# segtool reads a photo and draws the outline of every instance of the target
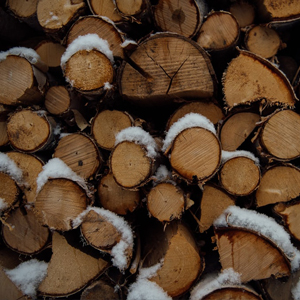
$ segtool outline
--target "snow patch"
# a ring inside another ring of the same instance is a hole
[[[154,180],[158,181],[162,181],[167,180],[172,178],[172,174],[171,171],[169,171],[165,165],[160,165],[157,169],[153,177],[154,177]]]
[[[43,167],[43,169],[39,174],[36,181],[37,185],[37,189],[36,193],[38,194],[44,185],[45,185],[49,178],[65,178],[74,181],[78,184],[86,191],[86,192],[88,196],[90,192],[88,188],[84,179],[78,175],[68,166],[60,159],[58,158],[51,158]]]
[[[114,64],[114,59],[112,51],[110,49],[109,45],[107,41],[101,38],[96,34],[87,34],[83,36],[79,36],[71,43],[69,45],[64,53],[61,58],[61,66],[64,70],[64,67],[68,60],[77,52],[81,50],[91,51],[91,50],[95,49],[99,51],[108,57],[112,64]]]
[[[8,203],[4,200],[6,199],[0,198],[0,212],[1,212],[9,207]]]
[[[236,272],[231,268],[229,268],[224,270],[219,274],[210,274],[202,280],[195,286],[191,292],[190,300],[199,300],[203,298],[214,291],[218,289],[223,288],[230,286],[236,286],[241,284],[240,274]]]
[[[8,55],[20,56],[26,59],[32,64],[34,64],[38,62],[38,61],[42,59],[40,57],[35,50],[31,48],[21,47],[14,47],[4,52],[0,52],[0,62],[6,59]]]
[[[162,266],[163,261],[153,266],[148,268],[141,268],[138,276],[136,282],[130,285],[128,292],[127,300],[141,300],[139,299],[148,300],[158,299],[161,300],[173,300],[159,285],[154,282],[150,281],[149,279],[155,276],[157,272]]]
[[[16,164],[7,154],[0,152],[0,172],[2,172],[8,174],[12,179],[18,183],[22,183],[23,179],[22,176],[22,170],[19,168],[18,168]]]
[[[113,265],[120,269],[123,272],[126,268],[128,263],[126,254],[129,249],[133,250],[133,233],[131,228],[127,222],[123,218],[112,212],[108,210],[102,209],[104,208],[92,207],[90,206],[84,211],[80,214],[77,217],[72,223],[73,228],[78,227],[83,222],[85,217],[90,211],[94,211],[102,217],[113,225],[121,235],[121,241],[119,242],[112,248],[111,253]]]
[[[47,274],[48,264],[43,261],[39,261],[36,259],[32,259],[22,263],[15,268],[10,270],[6,269],[5,272],[7,275],[24,294],[33,298],[36,299],[37,290],[39,285],[43,281]]]
[[[158,154],[158,147],[153,137],[147,132],[141,128],[139,127],[129,127],[122,130],[116,135],[115,146],[124,141],[127,141],[134,142],[145,147],[146,148],[148,157],[153,158],[155,158]]]
[[[294,247],[290,240],[290,236],[281,225],[280,225],[272,218],[265,215],[252,210],[236,207],[238,206],[229,206],[214,222],[214,227],[233,227],[244,228],[252,231],[257,232],[261,235],[269,239],[282,250],[289,260],[290,260],[291,264],[292,271],[297,270],[300,266],[300,251]]]
[[[125,40],[121,45],[122,48],[125,48],[130,45],[138,45],[136,44],[138,43],[133,40],[129,39],[125,39]]]
[[[245,157],[250,159],[254,161],[257,166],[259,166],[259,160],[252,152],[241,150],[232,151],[228,151],[222,150],[222,154],[221,163],[223,164],[227,161],[233,158],[238,157]]]
[[[104,90],[109,90],[113,88],[113,85],[108,82],[105,82],[104,84],[104,88],[103,86]]]
[[[164,152],[167,150],[172,143],[176,136],[186,129],[196,127],[200,127],[208,130],[214,134],[216,135],[216,131],[214,125],[209,119],[202,115],[197,113],[188,113],[173,124],[168,131],[164,140],[162,150]]]

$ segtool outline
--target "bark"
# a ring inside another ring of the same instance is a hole
[[[112,173],[108,173],[107,175],[103,176],[99,182],[97,189],[97,193],[100,203],[103,208],[107,209],[117,214],[122,215],[126,215],[126,214],[134,211],[138,206],[140,202],[141,198],[139,191],[133,191],[127,190],[119,186],[114,179]]]
[[[118,293],[114,291],[114,287],[110,285],[103,280],[99,280],[85,288],[85,289],[82,294],[80,300],[92,300],[96,299],[109,300],[116,300],[120,299]]]
[[[152,105],[166,104],[176,98],[194,98],[212,97],[215,91],[215,76],[207,54],[195,43],[181,36],[169,33],[162,33],[153,35],[139,45],[137,49],[131,54],[129,63],[124,62],[121,67],[118,82],[121,95],[137,104]]]
[[[170,1],[167,3],[164,1],[160,0],[157,5],[154,6],[154,19],[156,25],[160,31],[168,31],[175,32],[186,37],[191,38],[197,34],[199,30],[204,18],[207,13],[207,9],[205,1],[201,0],[195,0],[187,2],[185,1]]]
[[[238,23],[234,16],[230,12],[221,11],[215,12],[213,11],[207,16],[205,21],[201,27],[199,34],[197,38],[197,43],[207,51],[221,51],[229,49],[233,49],[236,45],[239,39],[240,33],[240,28]]]

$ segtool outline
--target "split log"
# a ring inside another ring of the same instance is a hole
[[[245,36],[244,41],[246,49],[252,52],[265,58],[270,58],[276,55],[281,46],[281,40],[279,34],[273,29],[265,25],[257,25],[248,29]]]
[[[256,125],[261,119],[259,115],[255,113],[249,112],[237,112],[239,113],[232,114],[227,117],[222,124],[220,128],[219,135],[221,144],[223,150],[228,151],[234,151],[238,149],[242,145],[255,129],[257,125]]]
[[[209,58],[202,48],[192,41],[181,36],[169,33],[159,33],[152,36],[140,44],[130,57],[130,64],[125,62],[121,66],[118,80],[119,90],[122,96],[131,100],[138,104],[144,104],[148,105],[159,104],[164,104],[175,98],[191,98],[195,99],[213,96],[215,89],[215,75]]]
[[[53,35],[54,33],[60,35],[65,33],[65,32],[72,23],[77,18],[83,13],[86,7],[83,0],[70,1],[72,0],[58,0],[60,1],[52,0],[50,1],[46,0],[42,0],[38,1],[37,8],[37,16],[39,23],[45,32],[50,33]]]
[[[138,19],[140,19],[139,15],[142,15],[144,11],[149,9],[149,4],[148,0],[115,0],[114,2],[117,10],[122,16],[129,17],[134,17]]]
[[[224,161],[222,155],[222,165],[218,173],[220,185],[229,193],[235,196],[246,196],[250,194],[255,191],[258,187],[260,182],[260,172],[259,161],[253,155],[249,156],[247,151],[236,151],[237,155],[236,157],[234,153],[228,152],[233,155]]]
[[[140,202],[141,197],[139,191],[133,191],[127,190],[119,186],[114,179],[112,173],[108,173],[107,175],[103,176],[99,182],[97,189],[97,193],[100,203],[102,207],[115,213],[121,215],[125,215],[129,212],[133,212],[136,209]]]
[[[200,29],[196,42],[207,51],[221,51],[229,49],[233,49],[236,45],[238,41],[240,33],[240,27],[236,19],[231,13],[223,11],[214,11],[207,15],[205,20]]]
[[[34,214],[32,208],[24,206],[24,207],[15,209],[10,213],[8,217],[5,221],[7,225],[2,226],[2,236],[5,243],[8,247],[17,252],[21,254],[27,255],[31,255],[36,254],[42,251],[46,245],[50,236],[48,228],[44,227],[39,223]]]
[[[273,158],[278,160],[285,161],[291,160],[296,158],[300,156],[300,142],[298,138],[298,133],[300,129],[300,118],[299,114],[291,110],[279,110],[269,116],[263,124],[260,132],[259,141],[264,150]]]
[[[259,17],[260,17],[262,21],[266,22],[273,21],[280,22],[278,21],[284,22],[291,21],[297,19],[298,19],[300,12],[300,6],[298,2],[283,0],[284,1],[276,0],[275,2],[270,0],[265,0],[257,2],[258,6]]]
[[[91,129],[91,133],[99,147],[110,151],[114,148],[115,144],[115,138],[118,133],[122,130],[128,127],[133,126],[134,121],[132,117],[128,113],[120,111],[114,110],[103,110],[96,115],[93,119]]]
[[[163,231],[163,225],[153,222],[149,224],[147,235],[145,235],[145,241],[143,244],[143,268],[148,268],[160,262],[161,266],[153,277],[149,279],[159,285],[169,296],[174,297],[181,295],[188,291],[197,278],[201,275],[204,267],[203,261],[195,242],[194,238],[186,225],[176,221],[172,221]]]
[[[234,198],[221,188],[217,186],[208,183],[204,185],[201,199],[200,208],[200,218],[198,223],[199,227],[199,230],[201,233],[207,230],[212,226],[215,219],[219,217],[225,209],[230,206],[235,204]]]
[[[67,45],[71,44],[74,40],[80,36],[83,36],[87,34],[97,34],[99,37],[108,42],[110,50],[112,51],[114,56],[117,57],[124,58],[124,52],[121,46],[124,40],[122,33],[116,28],[114,24],[100,15],[101,16],[87,16],[79,18],[72,26],[69,31],[66,37],[66,41]],[[113,2],[112,0],[108,1]]]
[[[298,250],[291,244],[289,236],[285,230],[271,218],[253,211],[236,207],[229,207],[215,222],[215,233],[221,264],[223,269],[232,268],[238,273],[240,273],[242,282],[247,282],[251,280],[258,280],[268,278],[273,275],[277,278],[291,275],[291,271],[298,268]]]
[[[40,192],[37,194],[35,204],[35,212],[38,219],[42,224],[47,226],[52,229],[63,231],[72,230],[72,221],[81,213],[85,210],[89,202],[86,192],[75,182],[71,180],[63,178],[57,178],[55,179],[49,179],[42,188]]]
[[[80,93],[91,95],[98,95],[103,93],[107,89],[106,84],[110,85],[114,78],[113,62],[114,63],[113,55],[107,43],[101,39],[95,34],[91,34],[89,35],[79,36],[69,45],[62,57],[61,64],[64,76],[67,82]]]
[[[281,164],[283,165],[278,165],[268,168],[263,175],[259,186],[256,192],[256,203],[258,207],[281,202],[287,202],[298,197],[300,194],[300,170],[296,167],[291,164]]]
[[[115,292],[114,288],[103,280],[99,280],[90,285],[82,292],[80,300],[92,300],[96,299],[107,300],[120,300],[119,296],[117,292]]]
[[[36,181],[39,173],[41,172],[44,164],[41,160],[33,155],[15,151],[10,151],[12,152],[7,153],[8,157],[16,163],[17,167],[21,169],[23,178],[24,184],[20,185],[20,189],[21,189],[25,196],[25,201],[28,203],[34,203],[36,197],[37,185]]]
[[[88,136],[82,133],[74,133],[65,136],[60,139],[55,149],[53,156],[60,159],[66,163],[74,172],[85,179],[87,179],[95,175],[101,167],[103,163],[103,160],[100,152],[94,141]]]
[[[288,230],[292,236],[298,240],[300,240],[299,223],[300,205],[299,200],[297,200],[290,203],[279,203],[274,206],[274,209],[275,213],[279,215],[283,220],[285,226]]]
[[[250,52],[239,50],[239,55],[230,62],[228,67],[223,76],[223,89],[225,98],[224,99],[226,104],[229,109],[242,104],[247,105],[263,99],[269,105],[279,105],[287,107],[293,107],[297,99],[293,89],[290,84],[290,83],[283,73],[267,60]]]
[[[0,212],[4,211],[5,210],[11,209],[13,206],[18,200],[19,194],[20,196],[20,191],[18,186],[14,179],[11,178],[11,176],[3,172],[0,172],[0,201]]]
[[[54,69],[60,69],[61,56],[62,56],[65,51],[65,47],[60,44],[61,43],[45,40],[36,45],[34,48],[35,50],[48,67]]]
[[[178,1],[171,0],[167,3],[161,0],[154,7],[154,19],[156,25],[160,31],[164,31],[175,32],[186,37],[191,38],[196,35],[199,30],[207,11],[206,3],[202,0],[195,0],[187,2],[182,0]]]
[[[110,254],[113,265],[123,272],[129,267],[133,253],[133,233],[129,224],[121,217],[109,211],[102,208],[90,207],[73,222],[74,227],[81,223],[81,231],[86,243],[99,250]]]
[[[160,182],[151,189],[147,196],[147,207],[150,214],[161,222],[169,222],[175,219],[180,219],[183,212],[186,208],[187,202],[186,196],[183,191],[183,190],[176,186],[175,182]]]
[[[0,83],[2,87],[0,94],[0,103],[7,105],[31,105],[39,103],[42,99],[46,83],[46,78],[45,74],[35,67],[34,64],[42,68],[46,71],[45,65],[39,62],[36,52],[32,51],[29,55],[34,55],[26,58],[26,54],[22,54],[22,51],[19,51],[20,48],[13,48],[2,54],[3,54],[0,60]],[[15,52],[19,52],[19,54],[12,54]],[[21,49],[27,49],[26,47]]]
[[[239,0],[234,2],[230,5],[229,12],[235,17],[238,22],[240,27],[243,28],[250,25],[254,23],[255,15],[255,8],[252,4],[247,1],[241,0]]]
[[[30,109],[24,109],[19,111],[15,111],[10,117],[7,123],[7,132],[10,143],[12,147],[18,150],[30,153],[33,153],[39,151],[44,150],[48,147],[50,147],[54,137],[54,128],[56,127],[56,123],[52,117],[46,115],[45,111],[34,111]]]
[[[215,125],[224,118],[224,115],[222,111],[221,107],[213,102],[195,101],[196,102],[191,102],[183,105],[174,112],[169,119],[167,124],[166,126],[166,130],[167,130],[177,121],[182,117],[189,113],[197,113],[202,115],[208,118]]]
[[[218,138],[217,138],[214,126],[209,120],[201,115],[191,113],[180,119],[175,123],[172,126],[167,133],[162,150],[163,150],[165,155],[169,155],[169,159],[173,172],[178,176],[190,183],[195,182],[203,183],[213,177],[218,170],[221,160],[221,146]]]
[[[122,16],[120,15],[116,9],[116,8],[115,4],[113,0],[87,0],[90,9],[93,14],[95,15],[108,17],[111,20],[117,24],[119,23],[117,22],[122,22],[123,20]]]
[[[77,246],[76,248],[69,243],[64,236],[56,232],[53,232],[52,241],[52,248],[53,254],[49,263],[47,275],[39,287],[40,294],[44,296],[56,297],[69,296],[84,288],[89,282],[102,274],[108,266],[108,263],[98,256],[94,257],[84,252],[84,248]]]

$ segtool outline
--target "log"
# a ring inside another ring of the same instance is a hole
[[[40,159],[33,155],[15,151],[7,152],[7,156],[14,161],[19,169],[21,169],[23,178],[24,184],[18,185],[24,194],[26,203],[33,203],[35,202],[37,187],[37,182],[36,182],[38,175],[42,170],[44,163]]]
[[[76,248],[69,243],[68,242],[65,237],[57,232],[53,232],[52,241],[52,248],[53,254],[49,263],[47,275],[39,287],[40,294],[44,296],[56,297],[69,296],[84,288],[89,282],[102,274],[108,266],[107,262],[98,256],[94,257],[84,252],[84,250],[81,246]]]
[[[196,35],[199,30],[205,16],[207,12],[207,9],[205,1],[199,0],[201,1],[195,0],[187,2],[182,0],[178,1],[174,1],[172,0],[167,3],[161,0],[154,6],[154,19],[156,25],[160,31],[168,31],[175,32],[186,37],[191,38]]]
[[[207,230],[212,226],[215,219],[219,217],[224,210],[230,206],[235,204],[235,200],[233,197],[220,187],[212,184],[208,183],[204,185],[200,205],[200,218],[198,223],[199,227],[199,231],[202,233]]]
[[[124,40],[123,35],[116,27],[112,22],[100,16],[106,16],[104,15],[100,15],[98,16],[85,16],[78,19],[71,27],[66,37],[66,44],[68,45],[72,43],[77,37],[82,36],[88,34],[97,34],[101,38],[107,41],[112,52],[115,57],[124,58],[124,51],[121,45]]]
[[[9,216],[5,222],[10,226],[2,226],[2,235],[4,243],[11,249],[21,254],[28,255],[33,255],[38,253],[42,251],[45,247],[49,239],[50,235],[48,228],[44,227],[39,223],[34,214],[33,209],[28,206],[20,207],[12,211]]]
[[[300,194],[299,184],[300,180],[300,170],[296,167],[291,164],[279,164],[281,165],[276,165],[267,169],[262,176],[260,184],[256,192],[256,201],[257,207],[273,204],[281,202],[287,202],[298,197]]]
[[[241,275],[241,282],[247,282],[251,280],[258,280],[268,278],[273,275],[277,278],[286,276],[290,276],[291,271],[298,268],[297,256],[298,250],[291,244],[289,236],[284,229],[271,218],[261,214],[249,210],[236,207],[229,207],[215,222],[215,233],[220,260],[223,269],[232,268]],[[278,233],[283,239],[278,238]]]
[[[180,219],[182,214],[186,208],[187,201],[186,196],[182,189],[174,183],[168,182],[160,182],[151,189],[147,196],[147,207],[150,214],[161,222],[169,222],[175,219]]]
[[[17,55],[10,55],[8,50],[7,55],[3,60],[3,56],[0,60],[0,83],[2,87],[0,94],[0,103],[7,105],[14,105],[14,106],[22,104],[25,105],[31,105],[39,103],[42,99],[46,82],[46,78],[44,74],[32,65],[25,57],[21,57]],[[37,58],[33,58],[34,61]]]
[[[209,58],[202,48],[192,41],[181,36],[169,33],[158,33],[143,41],[130,56],[130,63],[124,62],[121,67],[118,82],[119,90],[122,96],[138,104],[153,105],[165,104],[176,98],[191,98],[195,99],[213,96],[215,89],[214,83],[215,77]]]
[[[120,15],[116,9],[116,8],[115,4],[113,0],[87,0],[88,4],[91,11],[94,15],[103,16],[107,17],[115,23],[122,22],[123,20],[122,16]]]
[[[202,25],[200,29],[196,42],[207,51],[223,51],[229,49],[233,49],[236,45],[238,41],[240,34],[240,28],[238,23],[234,16],[231,13],[223,11],[214,11],[207,15],[205,21]]]
[[[108,174],[102,177],[97,187],[97,193],[100,203],[102,207],[115,213],[121,215],[125,215],[130,212],[133,212],[138,206],[140,202],[141,198],[139,191],[133,191],[127,190],[119,186],[115,181],[112,173],[108,173]]]
[[[203,183],[213,177],[218,170],[221,160],[221,146],[213,125],[208,119],[198,114],[191,113],[180,119],[171,127],[167,133],[162,150],[164,151],[165,155],[169,155],[169,160],[173,171],[176,175],[190,183]]]
[[[54,129],[56,125],[55,120],[51,117],[46,115],[45,111],[36,111],[29,109],[24,109],[19,111],[15,111],[10,117],[7,123],[7,132],[10,143],[13,148],[17,150],[22,151],[29,153],[33,153],[39,151],[44,150],[48,147],[50,147],[54,137]]]
[[[6,120],[4,121],[0,121],[0,147],[7,145],[9,142],[8,136],[7,133],[7,124]]]
[[[11,209],[16,202],[17,202],[20,192],[19,188],[16,182],[11,177],[11,176],[3,172],[0,172],[0,187],[1,185],[0,194],[1,204],[0,208],[0,212]]]
[[[258,187],[260,182],[260,168],[258,159],[252,156],[248,156],[250,153],[242,151],[241,152],[237,151],[237,155],[240,155],[236,157],[233,151],[232,156],[225,160],[223,160],[222,165],[218,173],[220,185],[229,193],[235,196],[246,196],[250,194],[255,191]]]
[[[37,17],[40,24],[44,31],[52,34],[63,35],[73,22],[84,12],[85,8],[85,2],[81,0],[72,1],[70,0],[61,0],[57,1],[51,0],[52,1],[44,0],[40,0],[37,5]],[[63,7],[65,9],[60,9]]]
[[[280,110],[269,116],[265,122],[263,123],[259,138],[259,141],[264,151],[268,154],[273,158],[280,161],[288,161],[296,158],[300,156],[300,144],[297,136],[300,128],[300,118],[299,114],[293,111],[294,110]]]
[[[286,107],[293,107],[297,100],[297,98],[289,82],[283,73],[268,61],[252,53],[243,50],[239,50],[239,55],[230,62],[226,71],[224,72],[222,80],[226,106],[230,109],[241,104],[246,105],[263,99],[269,105],[278,105]]]
[[[150,280],[151,281],[157,284],[171,297],[175,297],[183,294],[188,291],[191,286],[202,272],[204,265],[201,256],[197,247],[193,236],[186,225],[176,221],[172,221],[163,231],[163,226],[155,222],[150,223],[147,234],[143,246],[143,268],[147,268],[160,262],[161,266]]]
[[[118,294],[119,293],[115,292],[114,288],[103,280],[98,280],[90,285],[82,292],[80,300],[91,300],[95,299],[110,300],[116,300],[120,299]]]
[[[118,133],[122,130],[133,125],[134,122],[132,117],[128,113],[116,110],[103,110],[96,115],[93,119],[91,129],[91,133],[94,139],[98,146],[102,148],[110,151],[114,148],[115,144],[115,138]]]
[[[59,158],[63,161],[76,173],[80,176],[86,179],[94,176],[99,170],[103,164],[103,160],[100,152],[94,141],[90,137],[85,134],[81,133],[75,133],[64,136],[60,139],[54,151],[53,157]]]
[[[142,14],[144,10],[147,10],[149,6],[149,4],[147,0],[116,0],[114,1],[117,11],[123,16],[128,17],[132,16],[130,17],[138,16]]]
[[[244,111],[232,114],[229,114],[226,119],[222,123],[219,132],[219,136],[222,147],[223,150],[228,151],[234,151],[238,149],[254,131],[257,125],[257,124],[262,118],[256,113]]]
[[[222,111],[221,107],[213,102],[196,101],[194,102],[187,103],[178,108],[170,117],[166,126],[167,131],[176,121],[177,121],[182,117],[187,114],[190,113],[197,113],[202,115],[206,117],[215,125],[224,118],[224,115]]]
[[[247,1],[241,0],[239,0],[232,3],[229,8],[230,13],[234,16],[239,24],[240,27],[243,28],[248,26],[254,23],[255,17],[255,6]]]
[[[248,29],[245,36],[244,41],[246,49],[252,52],[265,58],[271,58],[276,55],[279,50],[281,46],[281,40],[279,34],[275,30],[264,25],[257,25]]]

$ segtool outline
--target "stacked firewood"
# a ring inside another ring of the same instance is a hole
[[[298,41],[300,5],[297,1],[279,0],[224,0],[220,1],[190,0],[8,0],[0,5],[0,211],[1,228],[0,251],[0,299],[35,299],[67,297],[71,299],[192,299],[244,299],[277,300],[300,299],[300,170],[298,166],[300,154],[300,113],[298,108],[300,57]]]

